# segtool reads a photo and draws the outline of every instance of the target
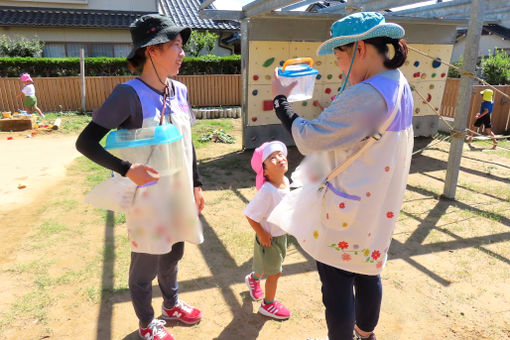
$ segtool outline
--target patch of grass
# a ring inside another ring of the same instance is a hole
[[[192,137],[193,143],[196,149],[203,147],[213,142],[206,142],[204,143],[199,141],[199,138],[204,134],[210,131],[210,130],[214,130],[220,128],[227,133],[233,129],[232,119],[215,119],[213,120],[200,120],[193,126],[192,131]]]
[[[69,227],[57,221],[53,220],[47,220],[42,223],[42,224],[39,229],[39,231],[38,236],[43,237],[48,237],[52,235],[60,233],[64,231],[69,230]]]
[[[61,124],[58,132],[65,134],[77,133],[83,130],[84,127],[89,124],[92,119],[91,115],[86,115],[75,112],[58,113],[54,112],[45,113],[45,118],[38,117],[38,121],[40,124],[49,125],[53,124],[57,118],[61,118]]]

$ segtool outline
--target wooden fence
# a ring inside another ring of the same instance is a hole
[[[510,129],[510,100],[495,91],[494,96],[494,103],[493,112],[491,116],[492,130],[496,133],[502,133]],[[448,78],[446,84],[445,91],[444,93],[440,112],[442,116],[454,118],[455,111],[460,83],[460,79],[452,78]],[[470,128],[474,122],[474,115],[479,112],[482,99],[480,91],[488,87],[477,85],[473,87],[471,96],[468,123],[468,127]],[[494,86],[506,94],[510,94],[510,85]]]
[[[189,92],[189,98],[191,105],[200,107],[209,106],[239,106],[242,100],[241,95],[241,74],[234,75],[202,75],[176,76],[175,79],[187,85]],[[78,110],[81,106],[80,77],[43,77],[39,78],[33,78],[39,105],[42,111],[67,111]],[[86,111],[92,111],[100,107],[115,86],[133,78],[129,76],[120,76],[116,77],[86,77]],[[15,111],[24,107],[22,97],[16,98],[23,85],[18,78],[0,78],[0,111]]]

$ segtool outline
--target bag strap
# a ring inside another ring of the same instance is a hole
[[[377,141],[381,139],[383,134],[390,125],[399,109],[404,87],[404,79],[403,74],[399,71],[400,75],[398,93],[397,102],[393,110],[387,119],[381,124],[377,130],[377,132],[370,136],[368,140],[361,149],[352,155],[345,161],[333,170],[326,178],[325,183],[329,182],[336,177],[348,167],[357,159],[362,155],[364,151]]]

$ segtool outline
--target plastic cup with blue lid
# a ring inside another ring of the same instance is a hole
[[[294,82],[298,82],[287,98],[288,102],[292,102],[306,100],[312,98],[314,89],[315,80],[319,70],[313,68],[313,58],[296,58],[287,60],[283,65],[284,66],[278,68],[278,75],[283,86],[287,86]]]

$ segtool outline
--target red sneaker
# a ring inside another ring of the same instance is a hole
[[[289,318],[291,313],[288,309],[278,302],[274,300],[271,304],[267,304],[263,301],[259,309],[259,313],[272,318],[280,320],[284,320]]]
[[[264,295],[260,285],[260,280],[255,280],[252,275],[254,273],[249,273],[245,278],[246,285],[248,286],[250,295],[253,300],[257,301],[261,299]]]
[[[164,325],[167,323],[163,320],[155,319],[145,328],[139,328],[139,334],[140,338],[147,340],[175,340],[167,331]]]
[[[178,300],[176,305],[172,308],[169,309],[162,306],[162,318],[169,320],[178,320],[186,324],[193,324],[197,323],[201,320],[202,312],[196,308],[193,307],[184,302],[185,301]]]

